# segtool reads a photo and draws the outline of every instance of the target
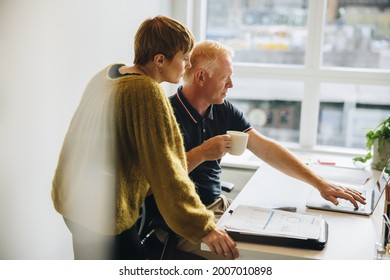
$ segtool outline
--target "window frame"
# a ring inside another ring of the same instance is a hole
[[[362,153],[362,149],[355,149],[344,147],[328,147],[317,145],[317,141],[318,119],[320,107],[320,88],[322,83],[358,84],[390,86],[390,70],[376,69],[351,68],[333,67],[322,67],[322,53],[323,35],[327,6],[327,0],[317,0],[315,1],[308,1],[308,12],[307,37],[305,59],[304,65],[286,65],[266,64],[234,63],[234,74],[235,78],[239,77],[254,78],[262,78],[276,80],[294,80],[303,82],[304,88],[301,111],[299,139],[299,149],[322,151],[340,152],[350,154]],[[207,0],[173,0],[173,15],[189,26],[194,33],[196,40],[201,41],[206,38],[206,31]]]

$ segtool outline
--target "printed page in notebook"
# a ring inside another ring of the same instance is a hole
[[[233,212],[230,218],[225,224],[226,230],[235,231],[243,233],[266,235],[273,236],[290,237],[306,239],[318,239],[320,233],[321,227],[322,216],[318,215],[292,212],[249,206],[239,205]]]

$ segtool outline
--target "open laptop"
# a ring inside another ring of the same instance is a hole
[[[322,197],[317,189],[313,189],[310,194],[305,207],[316,209],[347,213],[365,215],[371,215],[374,211],[380,199],[386,188],[386,187],[390,187],[390,178],[389,174],[385,172],[386,166],[382,172],[373,189],[372,190],[363,185],[355,187],[360,191],[361,191],[366,198],[366,203],[365,205],[358,203],[360,207],[356,209],[350,201],[343,199],[339,199],[339,205],[335,205],[329,201],[326,200]],[[348,185],[349,188],[354,186]],[[344,184],[338,184],[342,185],[348,186]]]

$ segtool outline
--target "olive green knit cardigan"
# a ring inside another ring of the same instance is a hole
[[[199,242],[202,237],[214,228],[213,215],[201,202],[196,192],[194,183],[188,178],[186,160],[182,137],[168,100],[161,86],[151,78],[141,75],[132,75],[111,79],[108,74],[111,64],[94,76],[88,85],[70,125],[63,144],[52,186],[52,199],[56,210],[66,218],[99,233],[109,235],[118,234],[134,225],[138,217],[139,209],[148,193],[153,192],[160,211],[167,223],[176,233],[192,242]]]

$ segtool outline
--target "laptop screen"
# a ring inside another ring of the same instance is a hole
[[[377,204],[380,198],[384,191],[385,191],[386,187],[390,187],[390,176],[388,172],[390,170],[385,167],[381,173],[381,174],[378,180],[377,179],[376,187],[374,187],[373,196],[372,202],[373,201],[374,203],[372,204]],[[376,206],[374,205],[373,205],[374,207]]]

